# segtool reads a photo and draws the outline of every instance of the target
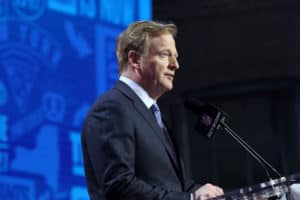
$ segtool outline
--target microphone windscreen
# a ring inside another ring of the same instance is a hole
[[[195,129],[201,134],[204,135],[210,139],[213,135],[216,130],[218,129],[219,123],[223,116],[221,111],[213,105],[202,102],[196,98],[190,97],[191,98],[187,98],[184,102],[185,106],[197,115],[198,115],[198,118]]]

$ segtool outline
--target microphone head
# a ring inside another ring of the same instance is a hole
[[[215,132],[217,130],[220,128],[220,124],[221,120],[225,121],[225,116],[223,112],[219,109],[213,105],[202,102],[196,98],[190,97],[191,98],[187,98],[184,102],[185,106],[189,109],[194,113],[199,116],[195,127],[196,131],[205,136],[211,139]]]

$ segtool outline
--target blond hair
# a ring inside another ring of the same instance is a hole
[[[171,23],[166,24],[164,23],[152,21],[140,21],[133,23],[124,31],[120,34],[117,41],[117,45],[116,52],[118,61],[119,71],[120,75],[127,67],[128,59],[128,51],[133,50],[141,54],[145,53],[149,47],[149,39],[152,37],[163,34],[171,34],[174,38],[177,33],[177,28],[175,24]]]

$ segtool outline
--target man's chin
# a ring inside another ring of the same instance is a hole
[[[169,91],[173,89],[173,84],[167,84],[169,85],[165,85],[165,90],[168,91]]]
[[[173,88],[173,84],[172,84],[166,83],[168,84],[162,84],[159,90],[161,94],[165,94],[164,93],[172,90]]]
[[[166,79],[161,82],[161,86],[165,91],[169,91],[173,89],[173,81],[168,79]]]

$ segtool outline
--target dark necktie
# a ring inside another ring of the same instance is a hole
[[[162,129],[164,134],[164,138],[165,138],[167,144],[172,151],[172,153],[173,153],[175,157],[176,155],[173,143],[167,129],[166,128],[163,123],[160,110],[157,104],[155,103],[150,107],[152,108],[150,108],[155,117],[158,124]]]
[[[164,137],[163,137],[165,141],[164,142],[169,150],[168,152],[170,152],[172,159],[175,163],[173,164],[175,165],[174,167],[178,169],[177,167],[179,166],[179,162],[175,148],[174,144],[173,143],[170,135],[166,127],[164,126],[161,115],[158,105],[155,102],[150,108],[155,117],[158,124],[162,129],[163,134],[164,132]]]
[[[150,108],[155,117],[158,124],[163,130],[164,128],[164,126],[162,120],[160,111],[158,106],[155,102],[151,107],[152,108]]]

